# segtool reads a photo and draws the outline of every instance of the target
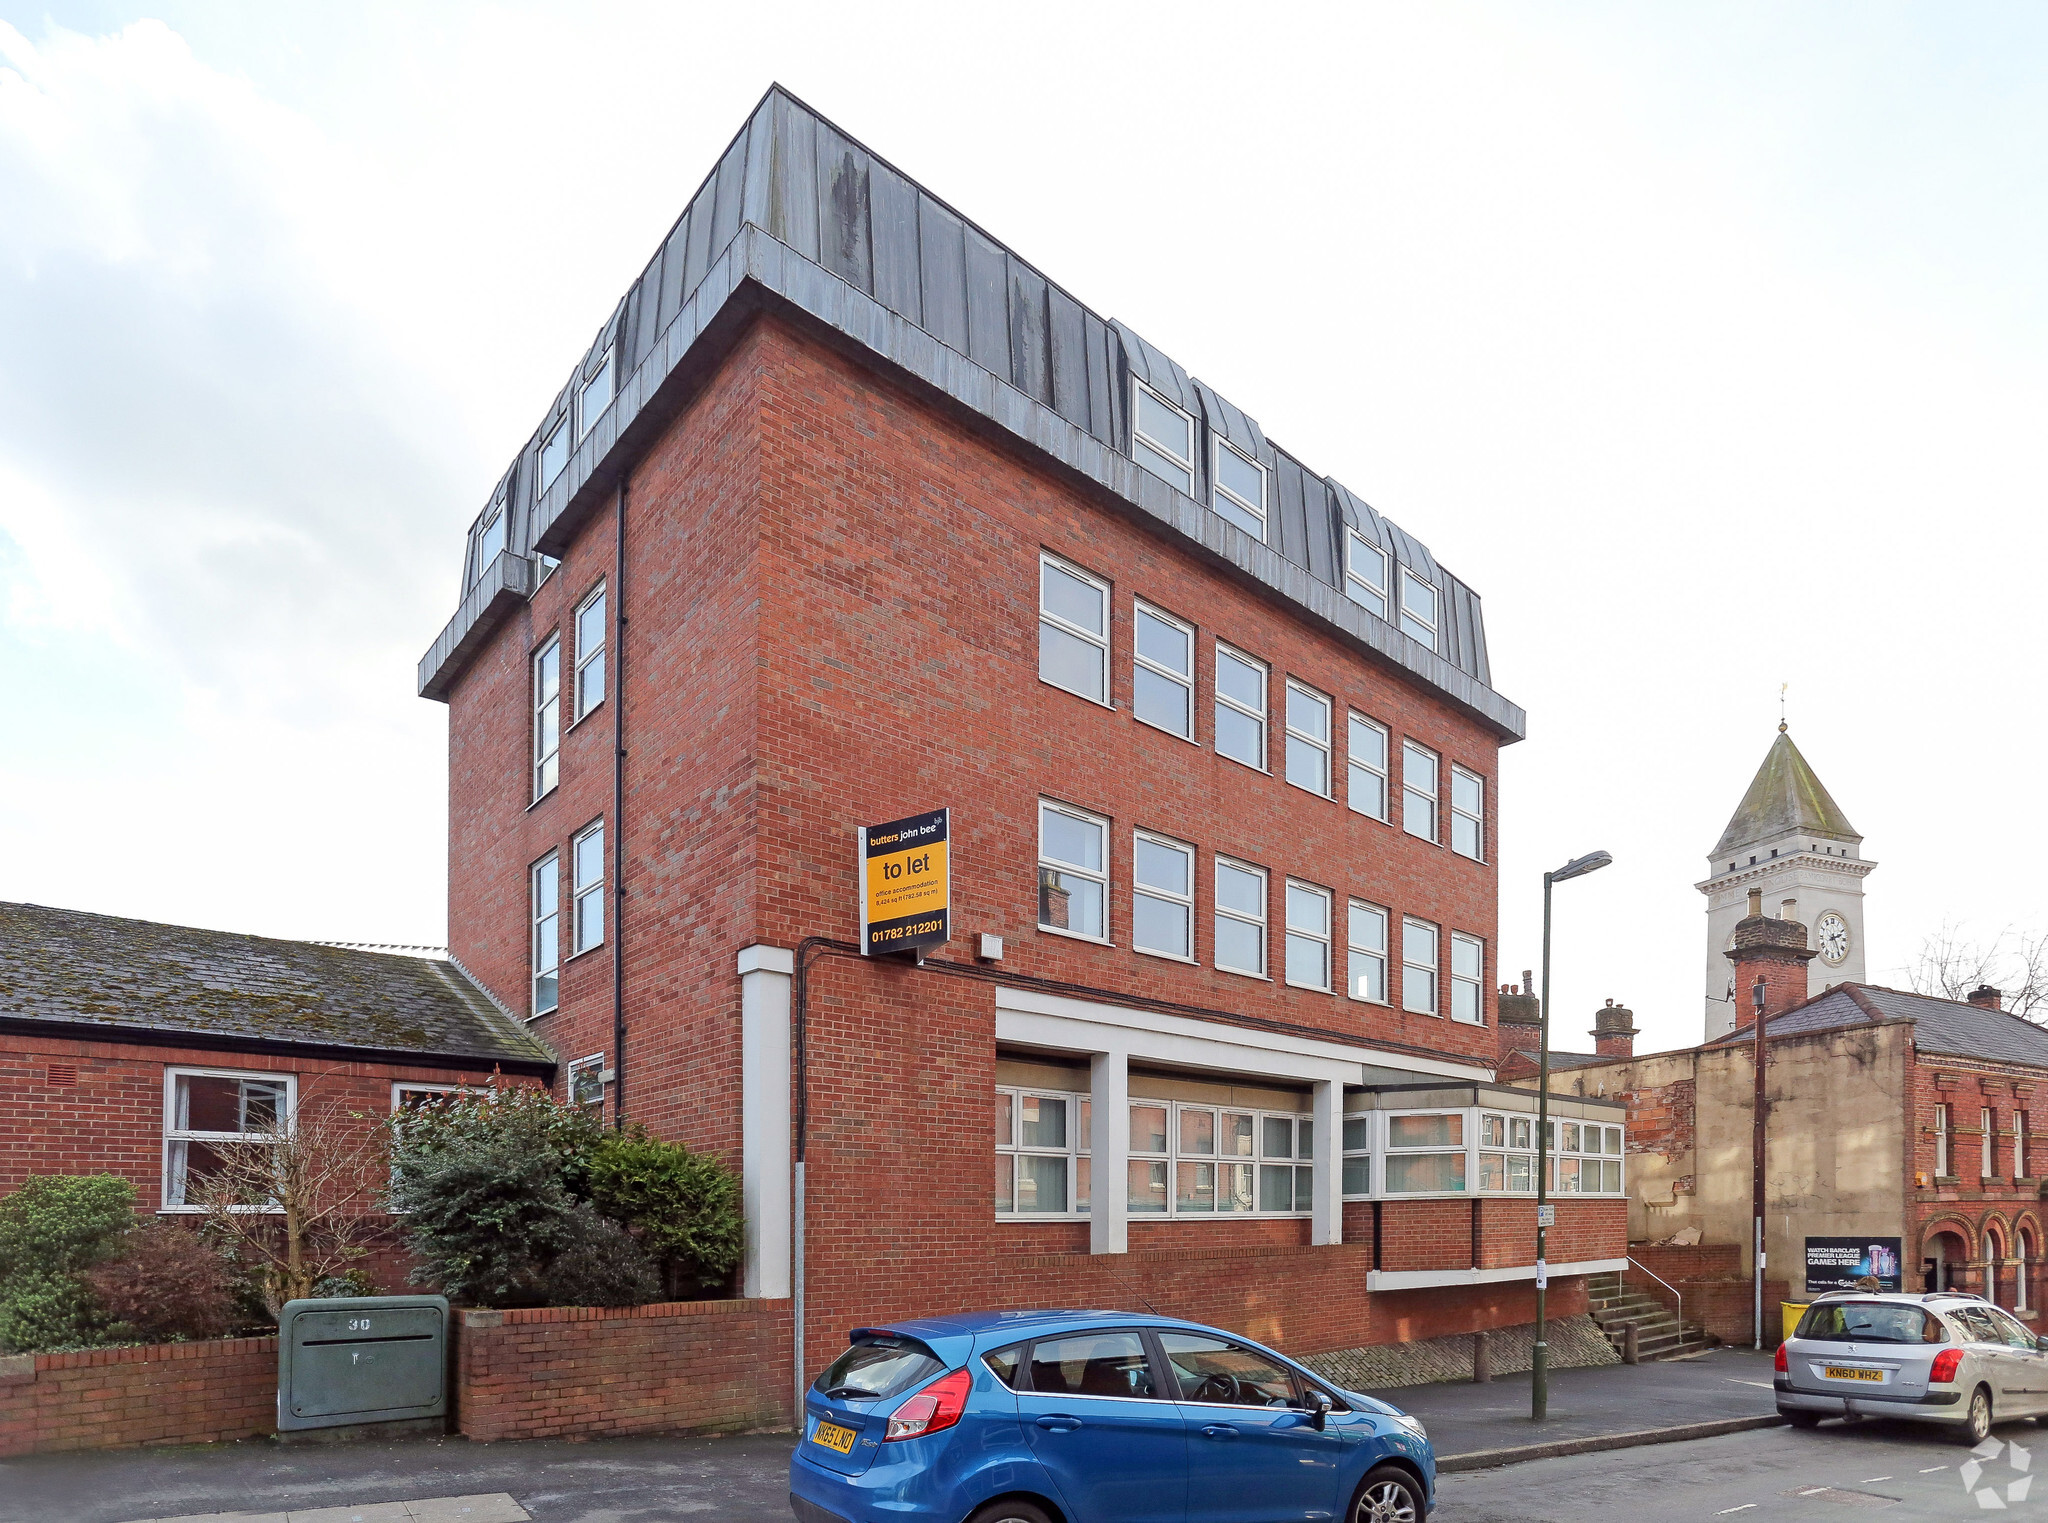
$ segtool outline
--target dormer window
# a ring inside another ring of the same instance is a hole
[[[1134,382],[1132,454],[1137,463],[1192,497],[1195,477],[1194,459],[1195,423],[1191,416],[1141,382]]]
[[[1432,649],[1437,650],[1437,635],[1439,622],[1437,590],[1412,571],[1402,568],[1400,626],[1403,632]]]
[[[1388,617],[1388,557],[1386,551],[1354,531],[1347,531],[1346,562],[1346,593],[1353,600],[1383,620]]]
[[[1212,496],[1214,511],[1261,542],[1265,540],[1264,469],[1257,461],[1219,437],[1215,442],[1215,476]]]
[[[478,532],[474,576],[480,578],[497,556],[503,552],[506,546],[506,528],[507,516],[501,508]]]
[[[582,386],[577,405],[577,441],[581,441],[612,401],[614,392],[613,354],[608,350],[595,374]]]
[[[559,421],[545,437],[539,454],[539,478],[542,492],[550,487],[566,466],[569,455],[570,439],[567,418]]]

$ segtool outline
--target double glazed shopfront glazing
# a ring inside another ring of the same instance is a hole
[[[1132,1219],[1233,1216],[1305,1216],[1310,1215],[1315,1162],[1307,1094],[1203,1077],[1132,1074],[1124,1205]],[[1489,1085],[1427,1085],[1348,1089],[1341,1126],[1344,1199],[1395,1199],[1421,1196],[1534,1195],[1536,1174],[1534,1093]],[[1090,1144],[1092,1109],[1087,1073],[1037,1061],[999,1060],[995,1104],[995,1194],[997,1215],[1019,1219],[1087,1216],[1093,1195]],[[1553,1096],[1549,1158],[1552,1194],[1620,1197],[1623,1189],[1622,1106]]]

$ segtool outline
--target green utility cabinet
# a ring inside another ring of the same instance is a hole
[[[370,1424],[446,1421],[449,1316],[448,1300],[438,1296],[392,1296],[342,1299],[306,1299],[287,1302],[279,1318],[279,1376],[277,1424],[279,1433]]]

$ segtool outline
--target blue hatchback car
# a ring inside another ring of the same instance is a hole
[[[928,1519],[936,1523],[1280,1523],[1284,1520],[1339,1520],[1343,1523],[1419,1523],[1434,1506],[1435,1459],[1421,1422],[1370,1396],[1342,1391],[1260,1344],[1200,1324],[1117,1312],[1033,1311],[957,1315],[854,1330],[849,1347],[807,1391],[803,1427],[790,1467],[791,1505],[799,1523],[877,1523]]]

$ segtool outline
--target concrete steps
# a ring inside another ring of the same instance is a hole
[[[1624,1350],[1627,1327],[1636,1326],[1638,1358],[1645,1362],[1687,1356],[1713,1346],[1713,1341],[1702,1329],[1681,1322],[1663,1302],[1649,1292],[1629,1286],[1618,1274],[1609,1273],[1589,1279],[1589,1314],[1618,1353]]]

